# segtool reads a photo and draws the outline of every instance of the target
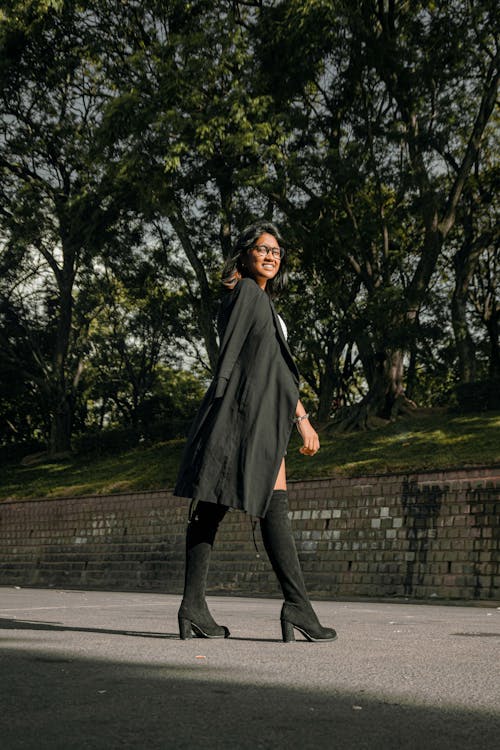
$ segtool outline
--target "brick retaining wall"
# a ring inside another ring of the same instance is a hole
[[[500,599],[499,545],[500,541],[500,466],[469,470],[289,482],[290,507],[295,536],[309,591],[313,597],[400,596],[421,598]],[[176,594],[182,590],[184,546],[187,503],[165,491],[0,503],[0,585],[77,587],[127,589],[156,589]],[[217,539],[208,585],[212,591],[242,594],[280,595],[257,529],[256,537],[261,556],[257,557],[252,538],[250,518],[233,511],[225,517]]]

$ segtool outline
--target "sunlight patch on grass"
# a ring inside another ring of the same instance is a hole
[[[399,473],[479,465],[495,465],[500,462],[500,412],[466,415],[447,414],[441,410],[412,419],[408,417],[374,431],[345,434],[320,434],[321,450],[315,457],[306,457],[299,453],[300,440],[295,430],[292,436],[287,457],[287,473],[290,479],[305,479],[318,477],[353,476],[382,473]],[[99,494],[172,488],[175,481],[184,441],[172,440],[161,443],[130,449],[118,454],[76,456],[72,459],[56,463],[46,462],[35,466],[8,465],[0,472],[0,500]]]

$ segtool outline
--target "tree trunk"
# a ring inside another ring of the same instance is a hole
[[[318,407],[317,418],[320,423],[325,423],[329,420],[332,408],[333,399],[335,391],[335,385],[336,379],[332,371],[328,368],[320,374]]]
[[[476,374],[476,367],[475,346],[469,331],[466,316],[466,295],[459,291],[456,286],[451,303],[451,309],[452,323],[458,359],[458,371],[460,382],[465,383],[474,382]]]
[[[54,457],[67,454],[71,452],[71,433],[72,427],[73,409],[71,401],[65,393],[60,393],[58,401],[52,411],[49,440],[49,456]]]
[[[201,334],[204,341],[212,371],[215,371],[219,353],[214,322],[215,316],[215,303],[205,269],[191,240],[191,234],[182,214],[181,207],[178,201],[175,210],[170,211],[168,217],[178,237],[197,278],[200,296],[197,304],[198,320]]]
[[[375,428],[394,420],[401,414],[406,414],[416,409],[416,404],[406,396],[403,385],[404,361],[404,354],[400,349],[391,351],[379,351],[374,355],[372,368],[373,378],[369,385],[369,391],[358,404],[339,411],[338,420],[333,423],[332,430],[336,432],[345,432],[355,430],[366,430]]]
[[[51,419],[48,451],[50,456],[71,452],[71,435],[74,405],[74,401],[71,386],[68,387],[66,368],[70,340],[73,309],[73,285],[74,281],[73,258],[73,252],[65,252],[63,267],[56,275],[59,293],[59,311],[57,323],[55,347],[52,362],[52,370],[48,390],[51,395]]]
[[[499,324],[500,312],[496,307],[492,313],[486,321],[486,327],[488,332],[490,348],[489,371],[489,376],[493,379],[500,378],[500,328]]]
[[[458,359],[458,370],[460,382],[465,383],[474,382],[476,375],[476,365],[475,346],[467,324],[466,308],[469,295],[469,288],[479,257],[481,249],[479,245],[474,246],[473,214],[474,208],[473,196],[469,196],[469,205],[463,221],[465,237],[464,241],[454,257],[455,285],[451,302],[451,317]]]
[[[320,423],[325,424],[330,420],[335,392],[341,381],[341,375],[338,364],[343,346],[337,345],[331,342],[328,346],[324,365],[321,369],[319,381],[317,418]]]

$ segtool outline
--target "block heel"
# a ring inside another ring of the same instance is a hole
[[[180,637],[183,640],[192,639],[192,624],[190,619],[178,616],[179,631]]]
[[[285,620],[281,620],[281,626],[283,642],[287,643],[295,640],[294,632],[294,628],[293,624]]]

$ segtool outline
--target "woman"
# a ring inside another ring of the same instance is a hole
[[[308,599],[289,520],[285,465],[285,455],[291,431],[295,422],[303,441],[301,453],[313,456],[319,449],[319,440],[299,399],[299,375],[286,341],[286,330],[272,303],[272,295],[286,286],[286,255],[278,229],[269,222],[259,221],[246,228],[238,238],[233,256],[225,265],[222,278],[227,291],[222,300],[217,321],[220,340],[220,354],[214,378],[204,398],[188,438],[174,494],[193,499],[186,539],[186,565],[184,594],[179,613],[180,638],[190,638],[193,630],[198,637],[229,637],[229,630],[215,622],[206,605],[205,590],[210,557],[217,529],[229,507],[242,510],[259,517],[264,545],[283,592],[285,601],[281,613],[283,641],[294,641],[294,628],[299,629],[309,641],[335,640],[335,630],[321,626]]]

